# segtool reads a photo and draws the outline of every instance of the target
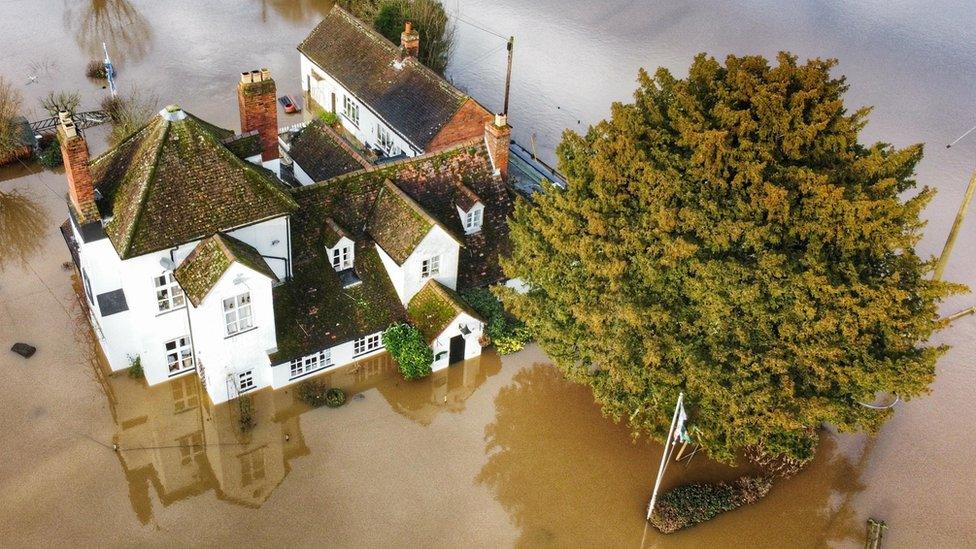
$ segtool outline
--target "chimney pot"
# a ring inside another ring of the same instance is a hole
[[[404,31],[401,35],[401,50],[407,55],[415,58],[419,57],[420,41],[419,33],[413,29],[412,22],[408,21],[405,24]]]
[[[271,78],[270,74],[270,70],[267,68],[262,68],[261,70],[261,74],[262,80],[267,80]]]
[[[405,24],[405,33],[410,34],[411,34],[412,30],[412,22],[410,21],[406,21]]]
[[[244,83],[251,83],[252,81],[251,73],[249,72],[242,72],[241,75],[241,82]]]

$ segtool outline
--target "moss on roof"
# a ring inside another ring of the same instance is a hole
[[[376,242],[397,264],[402,265],[435,224],[434,220],[413,200],[391,182],[387,180],[381,190],[367,225],[367,231]]]
[[[367,105],[418,148],[425,149],[451,119],[468,97],[411,56],[401,60],[399,44],[393,44],[369,25],[359,20],[336,4],[323,20],[298,47],[299,51],[340,83],[355,96]]]
[[[465,313],[483,322],[480,316],[464,302],[458,294],[431,278],[424,286],[409,302],[406,310],[408,319],[425,337],[428,343],[434,340],[449,327],[451,322],[460,314]]]
[[[251,246],[235,238],[218,233],[200,242],[175,271],[174,275],[188,298],[195,307],[201,303],[217,283],[233,262],[237,262],[275,281],[279,280],[259,252]]]
[[[291,213],[298,206],[284,186],[265,170],[241,159],[219,142],[233,134],[188,115],[172,121],[159,115],[119,145],[90,162],[95,184],[102,196],[99,206],[103,219],[108,219],[105,230],[120,256],[125,259],[187,243],[223,231]]]
[[[260,135],[256,130],[247,133],[235,135],[221,140],[221,143],[237,157],[243,159],[262,154],[262,147]]]
[[[304,128],[299,131],[292,139],[288,154],[297,165],[314,181],[323,181],[347,173],[362,169],[363,165],[337,142],[335,137],[321,120],[313,120]]]
[[[342,238],[346,238],[353,240],[352,236],[348,232],[335,222],[335,221],[332,217],[328,217],[325,221],[325,226],[323,230],[324,243],[326,247],[331,248],[335,246]]]

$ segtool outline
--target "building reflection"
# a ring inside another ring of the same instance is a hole
[[[110,375],[102,364],[94,366],[105,390],[116,425],[115,446],[129,486],[131,504],[143,525],[152,522],[154,498],[164,506],[210,492],[223,501],[255,508],[261,506],[304,455],[329,449],[322,439],[307,445],[300,421],[330,421],[330,409],[311,409],[297,399],[294,388],[259,391],[251,394],[255,427],[242,434],[240,427],[240,405],[235,401],[213,406],[195,374],[148,388],[144,381],[131,379],[123,372]],[[420,382],[405,382],[400,377],[393,362],[386,353],[315,377],[330,386],[342,387],[350,397],[349,407],[370,394],[381,394],[394,411],[427,426],[441,411],[458,412],[464,409],[464,401],[501,368],[494,352],[453,366]]]
[[[108,45],[110,54],[116,61],[141,60],[150,49],[153,34],[151,25],[130,0],[83,0],[67,2],[63,14],[64,26],[74,35],[76,44],[94,59],[101,59],[103,55],[102,42]]]

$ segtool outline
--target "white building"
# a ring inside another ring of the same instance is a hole
[[[87,143],[66,114],[59,129],[69,191],[69,220],[61,227],[82,280],[94,330],[113,371],[128,368],[138,360],[150,385],[187,375],[198,375],[215,404],[263,387],[282,387],[312,374],[382,352],[381,334],[390,324],[409,320],[421,326],[435,352],[437,368],[480,354],[483,323],[454,292],[499,281],[497,257],[507,238],[505,219],[513,206],[504,180],[509,130],[503,119],[483,126],[478,137],[408,160],[374,166],[322,123],[313,123],[291,139],[288,149],[304,174],[329,174],[300,188],[290,188],[279,179],[277,114],[275,83],[266,70],[244,73],[238,88],[242,133],[217,128],[172,105],[163,110],[144,127],[109,151],[89,161]],[[418,304],[437,303],[437,311],[454,311],[429,317]]]
[[[491,120],[491,114],[473,99],[456,89],[415,59],[420,47],[419,34],[407,24],[399,45],[393,44],[371,27],[336,5],[325,18],[299,46],[303,91],[324,110],[337,114],[344,128],[360,142],[384,157],[414,156],[447,148],[455,144],[481,137],[485,124]]]

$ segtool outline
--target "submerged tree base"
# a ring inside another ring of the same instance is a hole
[[[684,528],[705,522],[724,512],[733,510],[745,505],[755,503],[767,495],[774,481],[771,476],[755,477],[743,476],[729,483],[707,484],[689,484],[672,489],[661,496],[650,519],[651,524],[663,533],[668,534],[676,532]]]

